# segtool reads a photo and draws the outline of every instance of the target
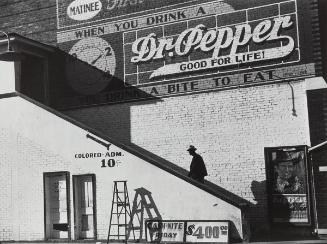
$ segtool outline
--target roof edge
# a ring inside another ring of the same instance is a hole
[[[16,33],[7,33],[11,44],[13,44],[17,42],[19,43],[23,43],[29,46],[35,47],[42,50],[49,52],[53,52],[58,49],[57,47],[42,43],[26,37],[20,35]],[[4,45],[3,44],[7,45],[8,39],[5,37],[0,37],[0,45]]]

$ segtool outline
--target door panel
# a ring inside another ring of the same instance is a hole
[[[315,176],[316,180],[316,201],[318,217],[318,223],[319,228],[327,230],[327,171],[324,171],[324,169],[319,169],[319,173],[318,171]]]
[[[45,191],[45,209],[46,235],[46,239],[69,239],[68,216],[68,211],[67,180],[67,174],[65,173],[60,174],[56,173],[50,173],[45,176],[45,183],[44,187]]]
[[[94,175],[82,175],[80,176],[74,176],[74,197],[75,219],[75,233],[76,239],[95,239],[95,218],[94,211],[95,207],[94,202]]]
[[[313,169],[314,173],[314,184],[315,204],[317,215],[318,233],[323,232],[327,233],[327,151],[325,146],[322,150],[312,153]]]

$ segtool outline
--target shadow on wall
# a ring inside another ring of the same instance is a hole
[[[269,232],[269,226],[266,225],[268,217],[263,215],[266,213],[265,209],[267,209],[267,197],[266,199],[267,192],[266,188],[267,184],[266,181],[252,181],[251,186],[251,190],[253,194],[253,199],[258,203],[254,204],[250,204],[249,210],[248,213],[248,218],[251,219],[251,216],[258,216],[258,213],[261,213],[262,218],[261,225],[260,222],[256,225],[251,225],[251,229],[250,230],[253,236],[256,238],[260,239]]]
[[[254,200],[258,203],[250,205],[249,218],[256,213],[262,213],[262,214],[270,212],[271,216],[263,216],[262,225],[259,224],[251,226],[251,232],[253,237],[252,241],[268,241],[266,240],[274,241],[299,240],[310,237],[310,233],[308,234],[304,228],[302,233],[300,234],[297,228],[290,223],[292,207],[287,199],[284,195],[280,194],[275,195],[271,196],[272,205],[268,205],[267,192],[266,194],[267,185],[267,181],[253,181],[251,185],[251,189],[254,197]],[[274,219],[275,224],[271,222],[268,226],[264,223],[270,222],[268,220]],[[264,209],[268,209],[269,206],[269,211],[265,211]],[[307,234],[307,237],[304,236]]]
[[[49,59],[49,100],[47,105],[61,111],[69,116],[102,133],[110,137],[126,144],[131,143],[131,109],[137,109],[137,105],[154,104],[162,100],[155,96],[155,92],[149,87],[145,87],[139,88],[131,85],[123,80],[123,64],[117,64],[114,76],[110,69],[106,67],[104,62],[101,67],[101,59],[104,58],[100,55],[88,63],[80,60],[73,54],[71,55],[58,49]],[[22,66],[24,70],[29,70],[30,63],[27,58]],[[25,79],[31,80],[34,77],[24,75]],[[28,80],[21,83],[28,83]]]
[[[96,57],[90,64],[79,60],[73,56],[59,50],[54,52],[49,60],[49,91],[48,98],[44,103],[64,113],[89,127],[106,136],[117,140],[122,143],[128,144],[136,153],[140,157],[145,156],[145,159],[160,168],[227,202],[237,206],[246,205],[247,201],[232,193],[210,182],[206,181],[202,184],[188,177],[188,171],[132,143],[132,131],[137,130],[137,126],[142,128],[142,124],[132,125],[131,111],[133,110],[133,114],[138,112],[145,104],[150,105],[163,101],[151,93],[151,89],[140,88],[129,85],[122,80],[119,75],[112,75],[109,70],[103,71],[91,65],[101,59],[101,56]],[[134,199],[136,202],[146,195],[151,195],[145,188],[139,188],[136,193],[139,199]],[[160,213],[156,210],[154,218],[161,218]],[[134,205],[135,211],[140,206]],[[137,217],[134,212],[133,222]],[[28,65],[28,60],[25,60],[25,65]],[[25,76],[24,79],[33,78]],[[154,203],[154,210],[157,208]],[[145,114],[144,120],[147,119]],[[160,123],[164,124],[165,120]],[[144,221],[141,217],[140,221]]]
[[[131,85],[123,80],[124,76],[120,67],[116,67],[114,71],[110,69],[111,66],[105,62],[101,62],[104,54],[100,54],[90,61],[86,62],[82,61],[76,57],[76,53],[68,54],[58,49],[52,60],[58,67],[54,65],[50,65],[51,70],[49,71],[55,74],[55,78],[50,77],[51,90],[50,97],[50,105],[55,108],[61,110],[70,110],[83,107],[89,107],[108,104],[128,102],[136,100],[145,100],[151,103],[156,102],[152,99],[159,99],[151,94],[151,90],[145,89],[140,89]],[[120,113],[116,115],[119,117]]]

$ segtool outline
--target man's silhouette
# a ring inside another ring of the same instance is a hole
[[[190,145],[190,146],[187,150],[191,156],[193,156],[190,166],[190,171],[188,175],[190,177],[202,183],[204,183],[204,177],[207,176],[207,172],[206,167],[203,160],[201,156],[194,151],[198,150],[192,145]]]

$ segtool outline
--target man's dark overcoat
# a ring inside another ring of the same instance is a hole
[[[195,154],[193,157],[193,158],[190,165],[190,169],[189,176],[195,179],[202,178],[205,176],[207,176],[207,172],[206,167],[204,163],[203,159],[199,154]]]

